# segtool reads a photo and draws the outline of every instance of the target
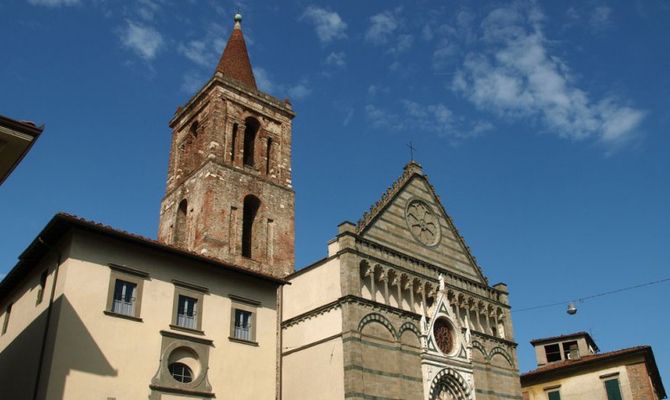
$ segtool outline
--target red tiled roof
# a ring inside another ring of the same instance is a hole
[[[553,379],[557,375],[563,375],[580,369],[589,367],[597,364],[615,360],[622,357],[638,354],[644,357],[648,370],[658,394],[661,398],[665,398],[666,394],[656,364],[651,347],[647,345],[643,345],[604,353],[583,356],[579,359],[573,360],[567,360],[550,363],[520,375],[522,388],[538,381],[542,381],[544,377]]]
[[[216,70],[224,75],[236,80],[253,89],[257,89],[256,82],[253,73],[247,50],[240,24],[236,21],[235,26],[229,38],[226,46],[218,64]]]

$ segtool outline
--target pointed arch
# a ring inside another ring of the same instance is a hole
[[[243,148],[243,164],[245,165],[254,166],[255,151],[255,147],[257,135],[260,128],[260,124],[258,120],[252,117],[247,117],[245,120],[244,145]]]
[[[179,246],[185,246],[186,242],[187,230],[187,221],[188,203],[187,199],[182,199],[178,206],[177,213],[175,221],[174,230],[174,243]]]
[[[439,371],[432,380],[429,393],[429,400],[437,400],[441,398],[440,395],[444,392],[451,394],[454,399],[461,400],[467,400],[471,398],[471,390],[464,377],[457,371],[448,367]]]

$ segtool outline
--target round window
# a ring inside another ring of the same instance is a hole
[[[421,200],[416,199],[410,201],[406,209],[405,214],[406,222],[413,237],[425,246],[434,246],[440,241],[440,224],[438,216],[434,213],[429,205],[425,202]]]
[[[191,369],[186,365],[182,363],[177,362],[171,363],[168,367],[170,373],[175,380],[182,383],[190,383],[193,378],[193,374]]]
[[[440,316],[435,322],[433,329],[434,336],[438,347],[441,352],[445,354],[449,354],[453,350],[455,338],[452,326],[446,318]]]

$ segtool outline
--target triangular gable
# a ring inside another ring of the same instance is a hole
[[[470,279],[487,284],[487,280],[439,199],[419,164],[411,162],[405,166],[403,174],[384,194],[380,200],[361,219],[357,225],[357,231],[363,237],[395,250]]]

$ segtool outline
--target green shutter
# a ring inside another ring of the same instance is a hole
[[[607,394],[607,399],[610,400],[622,400],[618,379],[613,379],[605,381],[605,386]]]
[[[558,391],[553,391],[548,393],[548,400],[561,400],[560,396],[560,392]]]

